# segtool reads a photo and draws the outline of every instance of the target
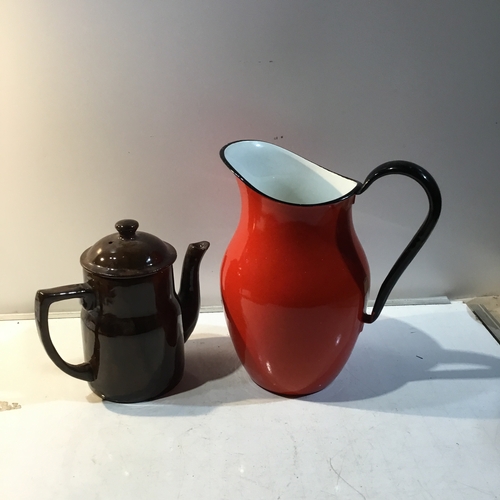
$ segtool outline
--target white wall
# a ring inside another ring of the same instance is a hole
[[[167,239],[182,255],[188,242],[207,238],[213,243],[202,266],[203,305],[219,304],[218,274],[221,258],[238,220],[239,200],[233,176],[221,163],[217,152],[227,142],[248,137],[275,142],[340,173],[361,180],[377,165],[389,159],[408,159],[431,170],[442,189],[444,205],[442,218],[430,240],[400,281],[392,297],[447,295],[457,297],[500,292],[500,226],[498,221],[500,173],[500,3],[492,0],[365,1],[233,0],[43,0],[0,0],[0,235],[0,313],[30,312],[36,289],[81,281],[79,257],[83,250],[111,231],[118,218],[138,218],[142,229]],[[373,292],[426,213],[424,193],[407,178],[387,178],[376,183],[355,205],[355,223],[373,269]]]

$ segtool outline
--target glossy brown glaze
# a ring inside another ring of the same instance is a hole
[[[94,276],[88,272],[84,273],[88,283],[94,291],[95,303],[89,308],[82,308],[82,328],[84,351],[84,357],[90,365],[95,378],[89,383],[93,391],[103,398],[119,402],[135,402],[154,398],[177,384],[182,376],[184,364],[184,343],[180,305],[174,295],[172,269],[168,268],[149,277],[124,280],[117,280]]]
[[[209,246],[208,241],[189,245],[184,262],[179,296],[175,293],[172,263],[176,253],[171,246],[142,233],[142,242],[131,247],[136,228],[131,230],[120,231],[118,239],[124,238],[126,248],[111,237],[106,237],[84,253],[81,259],[84,270],[84,283],[38,291],[35,300],[36,321],[40,337],[48,355],[59,368],[71,376],[88,381],[92,390],[104,399],[125,403],[144,401],[157,397],[174,387],[182,378],[184,366],[184,343],[194,328],[199,314],[200,300],[198,271],[202,257]],[[51,341],[48,324],[48,313],[51,303],[70,298],[80,298],[82,302],[81,320],[83,341],[84,363],[77,365],[66,363],[60,356]],[[148,253],[148,248],[153,250],[153,260]],[[123,221],[130,227],[134,221]],[[154,271],[147,265],[154,262]],[[105,272],[93,272],[90,268]],[[107,251],[100,250],[103,245]]]

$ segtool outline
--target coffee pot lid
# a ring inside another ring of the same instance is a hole
[[[175,248],[154,235],[137,230],[139,225],[136,220],[126,219],[116,222],[115,227],[118,232],[107,236],[101,239],[83,253],[80,259],[81,265],[87,270],[98,275],[121,278],[137,277],[152,274],[172,264],[177,256]]]

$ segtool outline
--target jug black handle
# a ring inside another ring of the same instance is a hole
[[[40,339],[50,359],[64,372],[73,377],[90,382],[96,379],[96,377],[89,362],[76,365],[65,362],[61,357],[54,346],[50,336],[48,320],[48,314],[51,304],[55,302],[68,299],[81,298],[84,300],[84,306],[90,305],[95,299],[94,293],[89,284],[78,284],[76,285],[69,285],[38,291],[35,298],[35,319]]]
[[[359,188],[356,194],[361,194],[376,180],[387,175],[398,174],[410,177],[422,186],[427,195],[429,203],[428,213],[424,221],[412,239],[389,272],[381,286],[370,314],[363,312],[363,322],[372,324],[379,316],[391,291],[402,274],[426,241],[437,223],[441,211],[442,201],[439,188],[435,180],[425,169],[418,165],[407,161],[397,160],[385,163],[374,169]]]

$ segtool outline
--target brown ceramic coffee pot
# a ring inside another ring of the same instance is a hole
[[[177,255],[173,246],[150,234],[138,230],[138,222],[129,219],[119,221],[115,226],[118,232],[101,239],[81,255],[80,261],[83,268],[84,283],[37,291],[35,302],[36,322],[40,338],[49,357],[64,372],[76,378],[88,381],[92,390],[104,399],[126,403],[150,400],[170,390],[181,380],[184,366],[184,344],[194,329],[200,310],[199,269],[201,260],[209,245],[206,241],[190,244],[184,258],[179,295],[174,290],[173,264]],[[76,365],[65,362],[55,349],[49,333],[48,312],[52,303],[71,298],[80,298],[82,305],[81,320],[85,363]]]

